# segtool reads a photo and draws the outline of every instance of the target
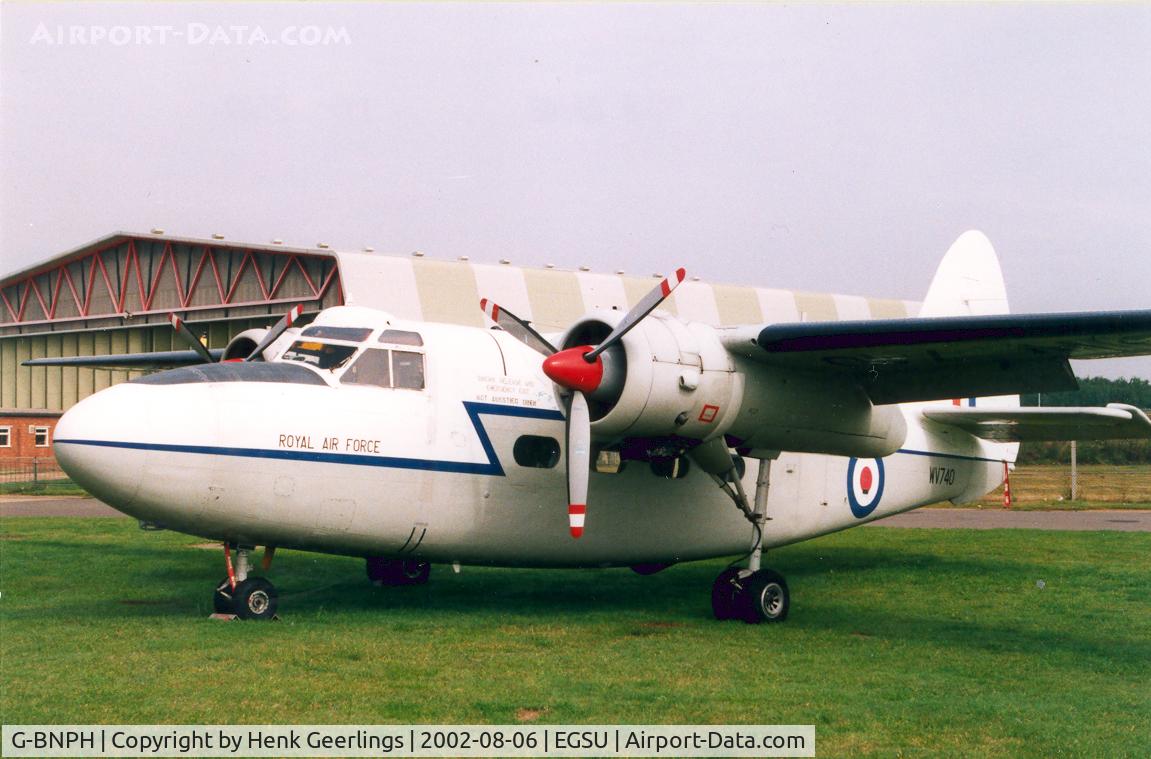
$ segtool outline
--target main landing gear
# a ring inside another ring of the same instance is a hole
[[[430,574],[430,566],[429,562],[410,559],[386,559],[382,557],[366,557],[366,572],[369,579],[376,586],[395,586],[418,585],[426,584]]]
[[[774,570],[761,568],[763,532],[765,523],[770,520],[766,515],[767,498],[770,484],[771,459],[763,458],[760,463],[756,486],[754,507],[748,507],[746,495],[735,468],[722,482],[725,490],[751,523],[754,529],[752,548],[748,555],[748,566],[744,569],[731,566],[719,574],[712,586],[711,598],[713,613],[717,620],[739,619],[751,624],[784,621],[789,613],[790,593],[784,577]]]
[[[278,592],[272,583],[265,578],[249,576],[251,568],[250,557],[251,548],[242,546],[236,548],[236,560],[234,566],[231,557],[232,545],[225,543],[225,558],[228,574],[217,586],[213,598],[214,618],[236,618],[248,620],[275,620],[278,606]],[[263,564],[265,571],[270,565],[275,548],[270,547],[265,550]]]

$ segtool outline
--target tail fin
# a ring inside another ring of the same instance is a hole
[[[1009,312],[1006,291],[998,258],[989,240],[983,233],[974,230],[963,233],[950,248],[940,263],[919,313],[919,317],[1004,314]]]
[[[1007,314],[1009,310],[1005,286],[999,260],[988,238],[981,232],[973,230],[964,233],[954,242],[940,263],[919,313],[919,317]],[[1019,395],[953,400],[955,405],[989,408],[1017,408],[1020,404]],[[995,443],[982,441],[986,456],[1013,463],[1018,455],[1019,443]],[[994,487],[994,483],[989,483],[988,491]]]

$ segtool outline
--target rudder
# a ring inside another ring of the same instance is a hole
[[[972,230],[964,233],[954,242],[940,262],[919,313],[920,317],[1005,314],[1009,312],[1006,290],[998,258],[990,241],[982,232]]]

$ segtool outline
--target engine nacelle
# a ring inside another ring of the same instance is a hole
[[[723,435],[737,415],[742,394],[742,378],[736,374],[731,358],[711,327],[694,323],[685,323],[663,312],[654,312],[628,332],[620,343],[602,354],[605,366],[605,380],[602,389],[589,397],[593,434],[600,440],[627,437],[653,437],[674,435],[690,439],[707,440]],[[599,343],[623,317],[618,312],[592,314],[574,324],[561,338],[562,348]]]
[[[846,376],[833,373],[792,371],[728,353],[714,328],[700,323],[685,323],[663,312],[653,312],[624,336],[621,342],[603,352],[603,381],[588,397],[592,431],[597,440],[674,437],[705,442],[726,437],[725,443],[756,456],[781,451],[808,452],[861,457],[883,457],[899,449],[906,438],[906,421],[897,406],[875,406],[861,387]],[[617,312],[591,314],[573,325],[561,338],[561,349],[599,344],[623,316]]]
[[[789,371],[737,356],[736,368],[746,379],[739,418],[730,426],[729,434],[738,449],[804,452],[860,457],[883,457],[895,452],[903,445],[907,434],[906,420],[898,406],[875,406],[859,385],[846,376],[814,372]]]
[[[242,360],[248,357],[267,333],[269,329],[253,328],[244,331],[233,337],[226,347],[221,361]]]

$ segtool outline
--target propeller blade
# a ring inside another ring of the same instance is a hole
[[[480,301],[481,310],[496,324],[507,333],[543,355],[548,356],[556,353],[557,349],[526,322],[497,304],[485,298]]]
[[[593,350],[584,356],[589,363],[594,361],[601,353],[615,344],[629,331],[653,310],[657,307],[683,282],[686,273],[684,268],[675,269],[673,276],[662,280],[656,287],[642,298],[624,317],[610,334]]]
[[[169,317],[170,322],[178,337],[196,352],[200,356],[204,363],[214,363],[215,360],[197,336],[192,332],[178,315],[172,313]]]
[[[567,478],[569,505],[568,509],[570,533],[573,538],[580,538],[584,531],[587,504],[588,482],[590,475],[590,454],[591,442],[590,415],[587,400],[583,393],[575,391],[572,395],[566,422],[567,444]]]
[[[243,361],[251,361],[255,360],[274,342],[299,318],[302,313],[302,305],[296,305],[287,312],[265,335],[256,347]]]

